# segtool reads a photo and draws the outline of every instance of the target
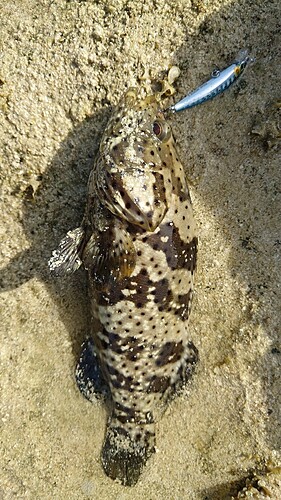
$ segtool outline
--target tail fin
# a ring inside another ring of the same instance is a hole
[[[101,457],[104,470],[109,477],[120,480],[123,485],[128,486],[132,486],[136,484],[143,468],[148,459],[155,451],[155,439],[154,424],[145,424],[131,430],[115,426],[111,423],[108,427],[102,451]]]

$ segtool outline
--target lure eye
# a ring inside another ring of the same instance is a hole
[[[211,76],[212,78],[216,78],[220,76],[220,70],[217,68],[216,68],[212,71]]]
[[[242,65],[239,66],[238,64],[234,70],[235,76],[238,77],[243,70]]]

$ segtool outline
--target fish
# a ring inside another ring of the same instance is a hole
[[[228,88],[239,78],[250,63],[254,62],[254,58],[249,56],[248,50],[242,50],[231,65],[221,71],[217,67],[212,73],[210,79],[175,104],[169,107],[166,111],[170,111],[174,113],[196,106],[214,98]]]
[[[119,480],[124,486],[133,486],[138,480],[144,466],[156,449],[155,426],[169,402],[191,377],[199,357],[188,327],[197,257],[198,238],[189,191],[183,166],[179,158],[171,128],[164,114],[159,92],[144,97],[135,89],[128,89],[112,114],[104,131],[89,179],[85,213],[80,227],[70,230],[53,253],[49,263],[50,272],[58,277],[71,274],[82,266],[87,270],[92,321],[91,336],[84,346],[76,371],[78,386],[86,398],[96,382],[102,382],[108,390],[110,411],[101,456],[101,461],[105,472],[110,478]]]

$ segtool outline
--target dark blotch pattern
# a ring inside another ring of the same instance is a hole
[[[123,300],[130,300],[138,309],[142,309],[148,301],[149,289],[152,289],[150,293],[154,295],[154,302],[160,312],[168,311],[179,317],[183,321],[187,320],[189,312],[189,306],[192,296],[190,289],[186,294],[175,295],[169,287],[169,281],[165,278],[153,283],[148,277],[147,271],[143,269],[131,279],[126,278],[120,282],[116,282],[115,288],[110,288],[109,292],[100,293],[98,301],[100,305],[113,305]],[[108,343],[113,351],[117,352],[121,352],[120,347],[120,343],[115,334],[111,333]],[[140,346],[131,345],[128,354],[128,358],[132,361],[136,360],[138,352],[140,352]],[[194,257],[188,265],[193,271],[196,264],[196,258],[194,253]],[[123,292],[124,288],[137,291],[131,295],[125,296]],[[106,348],[107,344],[102,343],[97,347]]]
[[[163,393],[167,390],[170,385],[170,378],[165,376],[159,376],[153,375],[151,378],[150,385],[149,383],[148,393]]]
[[[187,294],[178,295],[178,302],[180,305],[181,306],[177,309],[178,313],[183,321],[185,321],[188,319],[189,313],[190,304],[192,296],[192,292],[190,289]]]
[[[107,291],[100,293],[98,301],[100,305],[105,305],[105,306],[117,304],[119,302],[123,300],[128,300],[134,303],[137,308],[143,308],[147,302],[148,289],[151,285],[148,279],[148,274],[146,270],[142,270],[140,273],[132,278],[124,278],[123,280],[117,281],[114,287],[110,287]],[[132,291],[136,290],[136,293],[132,293],[130,296],[125,296],[123,292],[124,289]],[[133,283],[137,282],[137,286]]]
[[[146,237],[147,243],[155,250],[162,250],[165,254],[168,266],[173,270],[180,269],[186,269],[193,273],[196,268],[196,259],[198,239],[195,237],[189,242],[184,242],[181,238],[178,229],[174,226],[172,222],[161,225],[160,230],[157,234],[153,234]]]
[[[121,389],[121,388],[127,391],[132,392],[133,390],[133,377],[131,376],[126,376],[111,365],[107,364],[104,363],[103,367],[106,378],[111,382],[112,386],[116,389]]]
[[[159,367],[163,366],[170,363],[174,363],[180,359],[184,349],[182,341],[181,341],[177,343],[175,342],[167,342],[162,348],[156,360],[156,365]]]
[[[154,172],[155,181],[153,185],[154,195],[155,204],[157,205],[161,202],[166,202],[165,188],[164,181],[164,177],[161,173],[157,172]]]
[[[159,305],[163,305],[166,304],[169,298],[168,289],[169,291],[169,281],[165,278],[162,279],[155,283],[154,298],[154,302]]]

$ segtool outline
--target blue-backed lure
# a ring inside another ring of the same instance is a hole
[[[242,50],[232,64],[223,70],[221,71],[217,68],[212,72],[211,79],[206,82],[175,104],[169,107],[166,111],[178,112],[193,107],[213,98],[227,89],[241,76],[248,64],[255,60],[251,57],[250,57],[247,50]]]

